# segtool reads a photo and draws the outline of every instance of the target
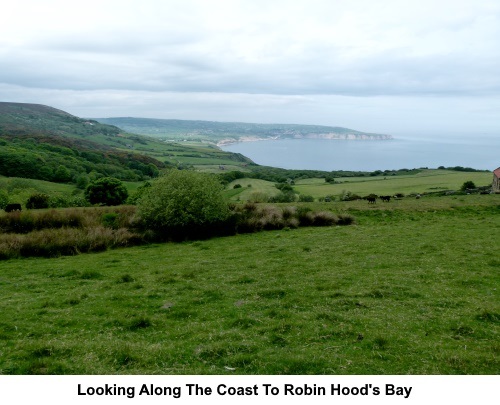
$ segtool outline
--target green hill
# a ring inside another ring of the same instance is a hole
[[[0,134],[5,134],[22,135],[28,132],[57,136],[63,136],[77,139],[79,138],[91,141],[99,141],[105,138],[115,138],[123,131],[115,126],[97,123],[97,121],[81,119],[63,111],[45,105],[21,103],[0,102]]]
[[[354,139],[387,140],[393,137],[389,135],[367,133],[346,128],[314,125],[280,124],[265,124],[230,122],[221,122],[165,119],[155,119],[123,117],[115,118],[96,118],[97,121],[106,124],[114,125],[126,131],[171,140],[183,140],[215,143],[220,145],[239,141],[269,139],[284,139],[291,138],[295,139],[306,138],[341,139]]]
[[[47,106],[34,104],[0,102],[0,175],[12,177],[21,177],[60,182],[75,182],[82,176],[98,177],[102,175],[116,177],[122,180],[137,181],[153,176],[161,169],[167,166],[194,165],[248,164],[253,162],[241,155],[222,151],[215,147],[207,145],[186,145],[167,143],[148,137],[127,133],[115,126],[77,117],[60,110]]]

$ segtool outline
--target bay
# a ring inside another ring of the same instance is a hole
[[[288,169],[305,169],[330,171],[337,170],[364,171],[408,169],[425,167],[429,168],[461,166],[484,170],[493,170],[500,166],[500,136],[493,136],[465,136],[445,138],[438,136],[396,138],[392,140],[379,141],[355,140],[293,139],[270,140],[236,143],[220,147],[225,151],[240,153],[261,165],[277,167]]]

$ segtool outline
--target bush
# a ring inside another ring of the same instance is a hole
[[[314,197],[310,195],[301,195],[303,194],[299,195],[299,202],[314,202]]]
[[[45,194],[34,194],[29,197],[26,203],[26,208],[29,209],[41,209],[48,208],[49,206],[49,196]]]
[[[223,187],[215,176],[199,172],[172,170],[165,175],[153,181],[138,203],[138,214],[147,228],[159,231],[165,231],[184,236],[193,236],[201,232],[216,233],[217,228],[225,226],[224,222],[229,218],[230,214],[227,202],[222,193]]]
[[[292,191],[282,191],[277,195],[269,198],[268,202],[273,203],[287,203],[294,202],[296,198],[296,194]]]
[[[119,179],[108,177],[104,177],[96,180],[89,184],[85,190],[85,198],[92,204],[96,204],[110,206],[114,206],[122,204],[126,201],[128,194],[127,190]]]

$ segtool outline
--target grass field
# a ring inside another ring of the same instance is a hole
[[[463,172],[444,170],[423,170],[422,172],[414,175],[388,176],[384,178],[379,176],[369,177],[342,178],[336,179],[339,183],[333,184],[326,183],[323,179],[314,179],[298,180],[294,188],[302,194],[311,195],[316,198],[328,195],[338,195],[345,191],[363,196],[372,193],[378,195],[393,195],[397,193],[409,194],[412,193],[426,193],[445,190],[459,190],[463,183],[470,180],[474,182],[477,186],[482,186],[491,185],[492,178],[492,174],[487,172]]]
[[[500,195],[473,195],[401,200],[369,207],[365,201],[311,205],[350,213],[356,217],[357,226],[312,228],[266,232],[178,244],[150,245],[56,259],[21,259],[0,261],[0,374],[497,374],[500,367],[500,261],[497,254],[500,223]]]

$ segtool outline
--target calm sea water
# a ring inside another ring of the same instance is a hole
[[[363,171],[408,169],[424,167],[432,168],[456,166],[471,167],[477,169],[492,170],[500,166],[500,136],[466,137],[443,139],[437,136],[422,138],[399,138],[388,141],[357,141],[302,139],[294,140],[275,140],[237,143],[225,146],[221,149],[227,151],[240,153],[248,157],[258,164],[291,169],[312,169],[329,171],[336,170],[344,170]]]

